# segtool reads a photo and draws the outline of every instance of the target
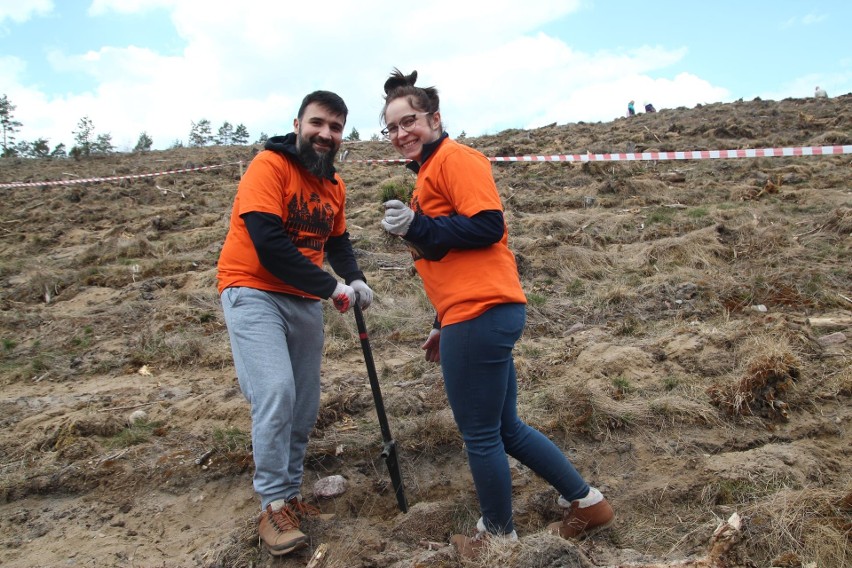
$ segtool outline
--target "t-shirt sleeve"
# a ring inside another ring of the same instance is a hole
[[[496,185],[494,181],[490,163],[486,157],[476,153],[457,150],[448,155],[443,165],[444,187],[448,194],[446,197],[453,206],[456,213],[470,218],[485,210],[503,211],[502,205]]]
[[[286,177],[289,173],[289,165],[283,157],[277,155],[273,152],[265,151],[257,156],[250,164],[238,186],[239,208],[238,215],[242,216],[250,212],[270,213],[282,218],[286,217],[283,207],[285,200],[282,195],[282,188],[288,186]]]

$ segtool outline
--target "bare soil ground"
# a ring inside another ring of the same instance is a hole
[[[335,518],[309,522],[310,549],[278,560],[261,551],[253,528],[259,505],[252,491],[249,409],[237,386],[215,287],[215,266],[241,169],[258,149],[251,147],[215,147],[57,161],[0,160],[0,183],[127,175],[202,165],[232,164],[224,168],[134,180],[1,190],[0,232],[0,564],[8,568],[41,566],[158,567],[306,566],[319,545],[328,545],[325,567],[459,567],[446,542],[451,533],[469,530],[479,515],[463,448],[446,403],[439,367],[424,362],[420,348],[433,316],[406,251],[384,236],[379,226],[381,193],[413,183],[401,164],[368,164],[357,160],[397,158],[387,142],[354,143],[340,169],[349,189],[349,224],[359,259],[378,297],[366,316],[393,433],[399,445],[410,511],[399,513],[379,453],[381,440],[353,317],[327,309],[322,409],[309,452],[304,495]],[[847,156],[613,163],[514,163],[493,165],[529,302],[528,327],[517,348],[521,414],[563,448],[587,479],[607,493],[619,515],[613,528],[578,544],[560,540],[542,531],[558,514],[555,493],[520,464],[513,464],[518,545],[495,549],[478,565],[518,567],[701,565],[714,530],[736,512],[743,523],[718,566],[852,566],[852,406],[852,157]],[[837,98],[739,102],[670,110],[606,123],[557,125],[465,140],[489,156],[852,144],[852,94]],[[315,481],[338,473],[348,480],[348,491],[334,499],[314,500]]]

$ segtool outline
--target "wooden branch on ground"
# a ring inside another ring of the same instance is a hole
[[[852,327],[852,316],[842,315],[830,316],[812,317],[807,320],[811,327],[818,328],[835,328]],[[839,294],[842,298],[849,299]]]
[[[710,540],[707,555],[701,558],[664,563],[645,563],[639,564],[633,563],[621,564],[607,568],[733,568],[740,566],[735,554],[732,558],[732,551],[740,539],[742,524],[740,516],[735,512],[715,530]]]
[[[328,543],[323,543],[318,546],[306,567],[307,568],[322,568],[325,564],[328,554]]]

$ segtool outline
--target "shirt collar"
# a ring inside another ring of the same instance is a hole
[[[418,173],[421,167],[435,151],[444,139],[448,138],[448,134],[445,130],[440,137],[435,141],[424,144],[421,153],[421,158],[420,162],[415,161],[411,161],[406,164],[406,167],[413,171],[414,173]]]

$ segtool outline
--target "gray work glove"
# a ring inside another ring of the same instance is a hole
[[[358,279],[353,281],[349,284],[354,290],[357,295],[359,305],[362,309],[366,309],[371,305],[373,298],[373,292],[363,280]]]
[[[331,297],[330,297],[336,309],[341,313],[345,313],[355,301],[355,291],[351,286],[338,282],[336,287]]]
[[[389,233],[399,236],[403,236],[407,233],[415,215],[414,211],[402,202],[398,200],[390,200],[384,203],[385,211],[385,216],[381,223],[383,228]]]

